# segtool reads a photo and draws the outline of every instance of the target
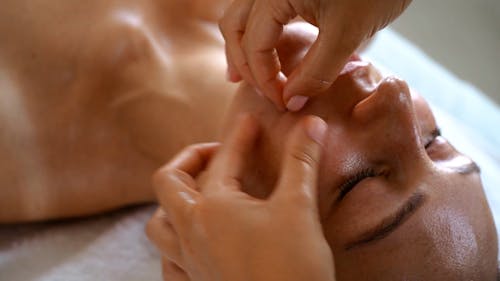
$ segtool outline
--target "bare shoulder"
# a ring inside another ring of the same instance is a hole
[[[152,199],[152,193],[148,187],[149,177],[158,164],[139,149],[130,137],[130,132],[121,127],[117,112],[113,109],[114,103],[126,88],[132,91],[146,87],[138,75],[126,74],[132,72],[148,74],[140,69],[151,70],[155,60],[152,56],[151,46],[143,29],[127,21],[121,22],[113,18],[115,9],[96,7],[96,1],[81,2],[67,1],[5,1],[8,11],[0,8],[0,72],[2,76],[0,83],[4,91],[0,99],[0,105],[5,108],[0,115],[0,155],[3,160],[0,164],[0,222],[26,221],[86,215]],[[137,80],[127,79],[136,76]]]
[[[150,174],[184,145],[213,140],[220,125],[233,88],[224,81],[224,62],[222,46],[212,43],[196,32],[167,33],[180,29],[173,24],[168,31],[148,12],[148,1],[50,1],[6,0],[8,11],[0,8],[0,73],[7,73],[9,78],[0,79],[13,87],[3,87],[0,105],[13,110],[0,112],[0,157],[5,160],[0,162],[0,209],[0,221],[36,220],[86,215],[152,199],[152,193],[148,186]],[[143,3],[133,9],[124,2]],[[14,29],[8,27],[9,22],[17,23]]]

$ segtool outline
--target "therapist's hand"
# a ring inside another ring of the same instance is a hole
[[[300,110],[309,98],[321,93],[331,86],[350,56],[362,43],[399,16],[411,2],[411,0],[235,0],[226,12],[219,25],[226,41],[226,53],[228,61],[228,76],[231,81],[236,82],[243,79],[256,87],[280,109],[287,108],[292,111]],[[283,26],[298,15],[319,28],[319,37],[303,60],[287,79],[281,72],[280,58],[275,50],[283,30]]]
[[[150,224],[148,234],[166,258],[174,262],[184,278],[194,280],[322,280],[335,280],[333,256],[323,235],[317,208],[317,176],[326,124],[318,117],[307,117],[291,133],[283,161],[282,171],[274,192],[268,200],[260,200],[243,193],[240,180],[243,176],[245,161],[254,148],[258,127],[253,119],[243,118],[222,147],[218,148],[209,145],[189,147],[155,175],[154,182],[164,217],[168,218],[168,232]]]

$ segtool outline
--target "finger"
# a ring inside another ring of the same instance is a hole
[[[246,160],[247,160],[255,142],[259,129],[258,124],[254,118],[247,114],[239,117],[234,127],[225,140],[219,151],[210,164],[209,171],[212,183],[214,181],[216,182],[212,184],[207,184],[204,191],[209,192],[229,190],[237,190],[241,181],[241,177],[244,170]]]
[[[248,23],[243,39],[243,49],[248,61],[249,67],[257,86],[265,96],[269,98],[280,110],[284,110],[285,106],[282,96],[282,91],[286,80],[281,72],[281,66],[276,47],[283,32],[283,26],[288,23],[290,19],[296,16],[295,12],[288,1],[266,1],[256,1],[249,18]]]
[[[323,144],[327,128],[326,123],[318,117],[308,116],[296,126],[292,132],[284,155],[283,164],[277,188],[272,197],[278,199],[297,199],[304,203],[308,206],[316,208],[317,198],[317,177]]]
[[[166,258],[163,258],[162,261],[163,281],[190,281],[189,277],[185,271],[174,263],[170,261]]]
[[[178,233],[182,233],[182,231],[188,224],[190,220],[190,214],[193,207],[197,202],[199,195],[196,187],[196,183],[192,176],[186,172],[178,169],[173,169],[164,168],[157,172],[153,177],[153,186],[156,192],[157,198],[161,206],[169,215],[170,221],[174,229]]]
[[[234,83],[239,82],[243,79],[242,78],[240,74],[238,72],[236,67],[230,58],[228,54],[229,54],[228,46],[226,45],[225,49],[227,65],[228,66],[227,71],[227,80]]]
[[[228,74],[230,78],[234,78],[234,82],[239,82],[237,78],[241,77],[250,84],[255,85],[255,81],[248,66],[247,60],[241,46],[241,40],[246,29],[248,16],[254,4],[255,0],[243,0],[239,1],[234,1],[225,12],[219,23],[219,26],[226,43],[226,55],[228,63]]]
[[[150,241],[158,248],[162,255],[177,264],[182,264],[181,254],[181,250],[178,236],[169,221],[166,213],[159,207],[153,216],[148,222],[146,226],[146,233]]]
[[[197,177],[200,172],[205,169],[207,164],[220,146],[220,143],[203,143],[189,146],[173,157],[171,161],[159,170],[159,174],[163,172],[161,171],[176,170],[182,171],[188,174],[193,178]]]
[[[194,178],[203,170],[221,144],[215,143],[200,144],[192,145],[184,149],[167,164],[156,172],[153,177],[153,185],[158,201],[167,213],[171,214],[172,220],[177,217],[177,214],[184,216],[189,205],[193,203],[197,195],[197,187]]]
[[[277,46],[277,49],[281,65],[281,71],[286,75],[290,75],[292,72],[302,60],[305,55],[312,45],[316,40],[318,36],[318,29],[314,26],[310,24],[302,22],[294,22],[285,26]]]
[[[342,36],[342,31],[331,32],[320,30],[320,33],[316,42],[315,42],[302,61],[289,77],[284,89],[283,96],[284,101],[288,110],[293,111],[298,111],[304,107],[310,97],[313,97],[324,92],[331,87],[350,56],[361,43],[362,39],[352,38],[348,39]]]

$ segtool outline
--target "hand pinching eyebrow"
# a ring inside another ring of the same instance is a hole
[[[291,111],[298,111],[305,105],[309,98],[319,95],[331,87],[337,76],[348,59],[364,41],[386,26],[399,16],[411,2],[411,0],[321,0],[317,1],[301,0],[235,0],[220,21],[221,31],[225,38],[228,63],[228,73],[231,81],[236,82],[241,78],[256,87],[280,109],[286,108]],[[276,47],[283,32],[284,26],[297,16],[301,16],[305,20],[319,28],[319,36],[302,61],[287,79],[282,73],[281,63]]]
[[[286,280],[335,280],[333,257],[322,231],[317,208],[317,177],[323,142],[327,127],[326,123],[317,117],[306,117],[292,131],[283,156],[283,164],[279,180],[273,193],[268,199],[256,199],[242,191],[242,179],[246,170],[245,163],[255,149],[259,128],[255,120],[247,115],[239,119],[235,128],[221,146],[193,146],[183,152],[157,174],[154,181],[161,206],[167,212],[173,231],[165,231],[174,239],[163,239],[170,246],[159,247],[170,252],[165,254],[167,269],[178,266],[193,280],[237,280],[242,276],[252,276],[252,280],[272,280],[276,276],[281,276]],[[157,243],[163,243],[161,238],[151,237]],[[202,181],[196,178],[204,170]],[[264,270],[259,264],[270,266]]]

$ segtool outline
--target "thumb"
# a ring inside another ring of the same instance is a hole
[[[277,199],[294,200],[300,201],[293,204],[304,202],[306,206],[311,206],[316,208],[317,200],[317,178],[323,143],[327,128],[327,125],[320,117],[308,116],[293,130],[284,155],[281,174],[275,194],[273,194],[273,198]]]
[[[320,29],[320,34],[302,61],[292,73],[288,79],[283,92],[283,98],[288,110],[295,112],[303,108],[309,99],[328,90],[333,84],[345,64],[353,52],[355,51],[361,40],[347,40],[338,34],[330,32],[325,32]]]

